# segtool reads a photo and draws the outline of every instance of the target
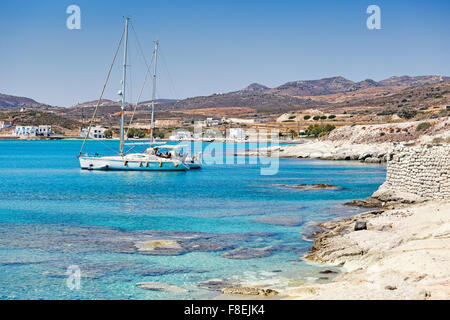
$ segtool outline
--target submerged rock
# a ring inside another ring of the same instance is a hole
[[[147,269],[138,271],[137,273],[144,276],[159,276],[171,274],[189,273],[193,271],[191,269],[179,268],[155,268],[153,269]]]
[[[238,295],[267,296],[265,297],[277,295],[278,293],[277,291],[270,289],[265,289],[249,287],[242,287],[236,286],[234,287],[226,287],[222,289],[222,293],[224,294],[231,295]]]
[[[258,258],[267,257],[273,254],[273,252],[279,247],[275,246],[267,246],[269,247],[257,248],[240,248],[229,251],[222,254],[221,255],[222,257],[230,259],[247,259]]]
[[[330,184],[294,184],[296,185],[282,184],[284,185],[279,185],[286,188],[292,188],[304,190],[340,190],[343,188],[338,186]]]
[[[221,291],[222,289],[226,287],[235,285],[237,283],[233,280],[229,279],[211,279],[198,283],[197,286],[199,288],[214,291]]]
[[[267,216],[263,216],[252,220],[252,221],[266,224],[284,226],[299,226],[303,224],[303,220],[301,216],[289,215],[269,215]]]
[[[188,291],[188,290],[179,287],[170,283],[158,282],[141,282],[136,284],[139,287],[146,290],[163,292],[178,293],[184,293]]]
[[[155,240],[153,241],[148,241],[136,242],[135,245],[138,251],[142,253],[152,254],[157,255],[175,255],[180,254],[185,252],[185,249],[181,246],[179,242],[175,240]]]
[[[338,272],[328,269],[326,270],[321,271],[318,273],[323,274],[335,274]]]

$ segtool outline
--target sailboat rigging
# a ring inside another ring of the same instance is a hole
[[[150,140],[148,143],[125,143],[125,129],[124,125],[125,119],[127,66],[129,17],[126,17],[124,30],[106,79],[100,98],[96,106],[95,110],[80,151],[78,157],[81,169],[92,170],[122,170],[129,171],[133,170],[146,171],[183,171],[201,168],[201,153],[193,157],[183,152],[183,146],[161,145],[157,145],[154,140],[154,133],[155,123],[154,118],[156,91],[157,59],[159,42],[155,40],[153,55],[153,81],[151,111]],[[83,154],[83,150],[90,133],[91,128],[101,101],[120,47],[123,39],[124,41],[124,53],[123,60],[122,85],[121,89],[118,94],[121,98],[120,121],[120,137],[119,150],[117,155],[109,156],[104,156]],[[149,144],[149,148],[143,153],[129,153],[136,145]],[[124,145],[133,145],[128,151],[124,151]]]

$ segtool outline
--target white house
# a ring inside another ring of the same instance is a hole
[[[217,126],[221,125],[221,122],[218,120],[216,120],[212,118],[206,118],[205,123],[206,126],[208,127],[213,126]]]
[[[49,125],[40,125],[37,130],[36,135],[43,136],[50,136],[52,133],[52,127]]]
[[[168,138],[171,140],[176,140],[174,141],[181,140],[190,140],[194,137],[193,136],[192,132],[185,130],[177,130]]]
[[[105,137],[104,133],[106,130],[105,128],[101,127],[91,127],[90,133],[89,134],[89,138],[100,139],[104,139]],[[88,128],[81,130],[80,135],[81,137],[86,138],[86,137],[88,133]]]
[[[230,128],[229,131],[228,138],[230,139],[245,140],[247,136],[245,130],[244,130],[241,128]]]
[[[12,122],[10,121],[0,121],[0,130],[3,129],[7,128],[12,127]]]
[[[36,136],[39,128],[35,126],[16,126],[12,134],[14,136]]]

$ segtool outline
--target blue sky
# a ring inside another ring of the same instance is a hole
[[[335,1],[249,0],[167,1],[43,0],[38,1],[16,0],[0,0],[0,33],[2,46],[0,52],[0,93],[30,97],[41,102],[61,106],[70,106],[80,102],[97,99],[123,27],[122,15],[129,15],[149,61],[154,39],[161,42],[160,76],[158,87],[158,98],[181,98],[237,90],[255,81],[274,88],[288,81],[315,79],[338,75],[357,81],[369,78],[380,80],[393,75],[416,75],[433,74],[450,75],[450,23],[448,19],[450,12],[450,0],[405,1],[351,0]],[[130,59],[131,71],[129,92],[135,100],[145,74],[144,62],[133,33],[130,30]],[[368,30],[366,26],[366,9],[371,3],[380,6],[382,30]],[[76,3],[81,9],[81,30],[66,29],[66,7]],[[120,56],[104,98],[117,99],[115,94],[120,87]],[[143,99],[151,97],[151,87],[147,85]]]

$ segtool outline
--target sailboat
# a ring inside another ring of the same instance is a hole
[[[81,169],[90,170],[106,170],[145,171],[185,171],[191,168],[201,168],[200,156],[190,156],[175,146],[159,146],[154,140],[154,114],[155,100],[157,55],[159,42],[155,42],[153,57],[153,81],[152,110],[150,132],[150,141],[141,143],[125,143],[124,132],[124,119],[126,100],[125,92],[126,88],[127,55],[129,18],[125,17],[125,28],[107,77],[99,100],[92,119],[94,120],[96,112],[100,103],[109,78],[110,73],[123,39],[125,36],[124,50],[122,88],[118,93],[121,98],[120,127],[120,141],[118,155],[106,156],[83,154],[83,148],[89,136],[93,121],[90,124],[82,146],[78,156]],[[130,152],[136,145],[148,145],[149,146],[144,153],[132,153]],[[125,146],[133,146],[127,151],[125,151]]]

